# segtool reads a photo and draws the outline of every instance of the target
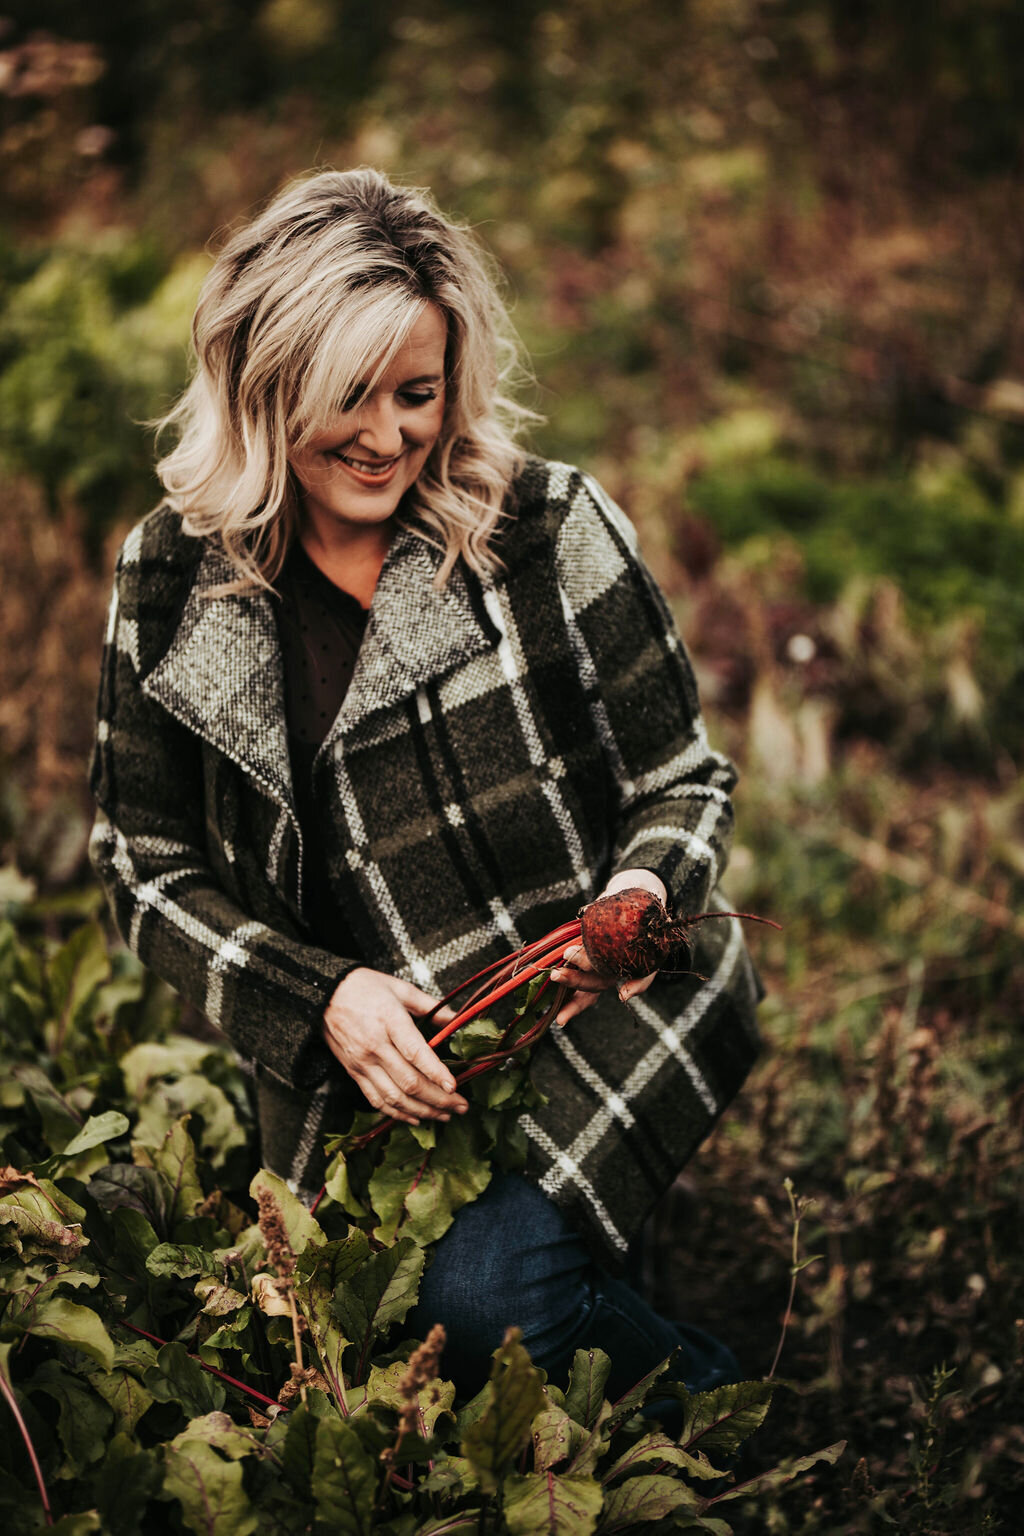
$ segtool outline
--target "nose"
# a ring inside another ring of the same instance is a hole
[[[362,448],[380,458],[392,457],[402,450],[403,442],[398,409],[393,395],[378,394],[360,407],[357,441]]]

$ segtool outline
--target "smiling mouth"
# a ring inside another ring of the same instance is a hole
[[[388,460],[376,461],[357,459],[335,451],[331,457],[345,468],[346,472],[361,484],[369,486],[385,485],[389,482],[399,465],[402,455],[398,455]]]

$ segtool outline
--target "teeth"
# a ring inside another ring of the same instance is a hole
[[[392,460],[382,465],[372,465],[356,460],[343,455],[339,455],[345,463],[359,472],[373,476],[382,476],[388,473],[396,461]]]

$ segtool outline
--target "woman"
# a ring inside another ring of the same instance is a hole
[[[178,443],[158,467],[168,497],[126,540],[119,561],[105,652],[93,780],[99,811],[91,849],[123,936],[136,953],[223,1029],[253,1069],[264,1161],[307,1193],[321,1182],[323,1131],[341,1129],[356,1102],[413,1122],[465,1113],[468,1106],[415,1024],[450,985],[562,921],[603,890],[642,884],[687,913],[709,905],[727,852],[733,768],[707,745],[690,666],[625,520],[594,482],[570,467],[527,458],[514,445],[520,414],[502,394],[510,358],[500,304],[474,241],[418,195],[364,170],[298,181],[228,242],[205,284],[195,316],[195,379],[168,419]],[[608,1270],[624,1261],[642,1220],[741,1083],[754,1053],[757,986],[737,923],[705,924],[698,967],[709,979],[661,976],[610,989],[578,950],[555,977],[573,989],[533,1066],[547,1105],[522,1122],[529,1148],[526,1177],[499,1177],[440,1242],[421,1294],[420,1316],[449,1328],[448,1370],[477,1382],[506,1323],[518,1321],[539,1365],[562,1371],[577,1344],[612,1345],[629,1383],[683,1338]],[[732,1358],[692,1332],[687,1376],[693,1386],[723,1379]]]

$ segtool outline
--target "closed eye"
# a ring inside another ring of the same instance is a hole
[[[438,398],[438,390],[418,390],[399,390],[399,397],[404,404],[413,408],[427,405]]]

